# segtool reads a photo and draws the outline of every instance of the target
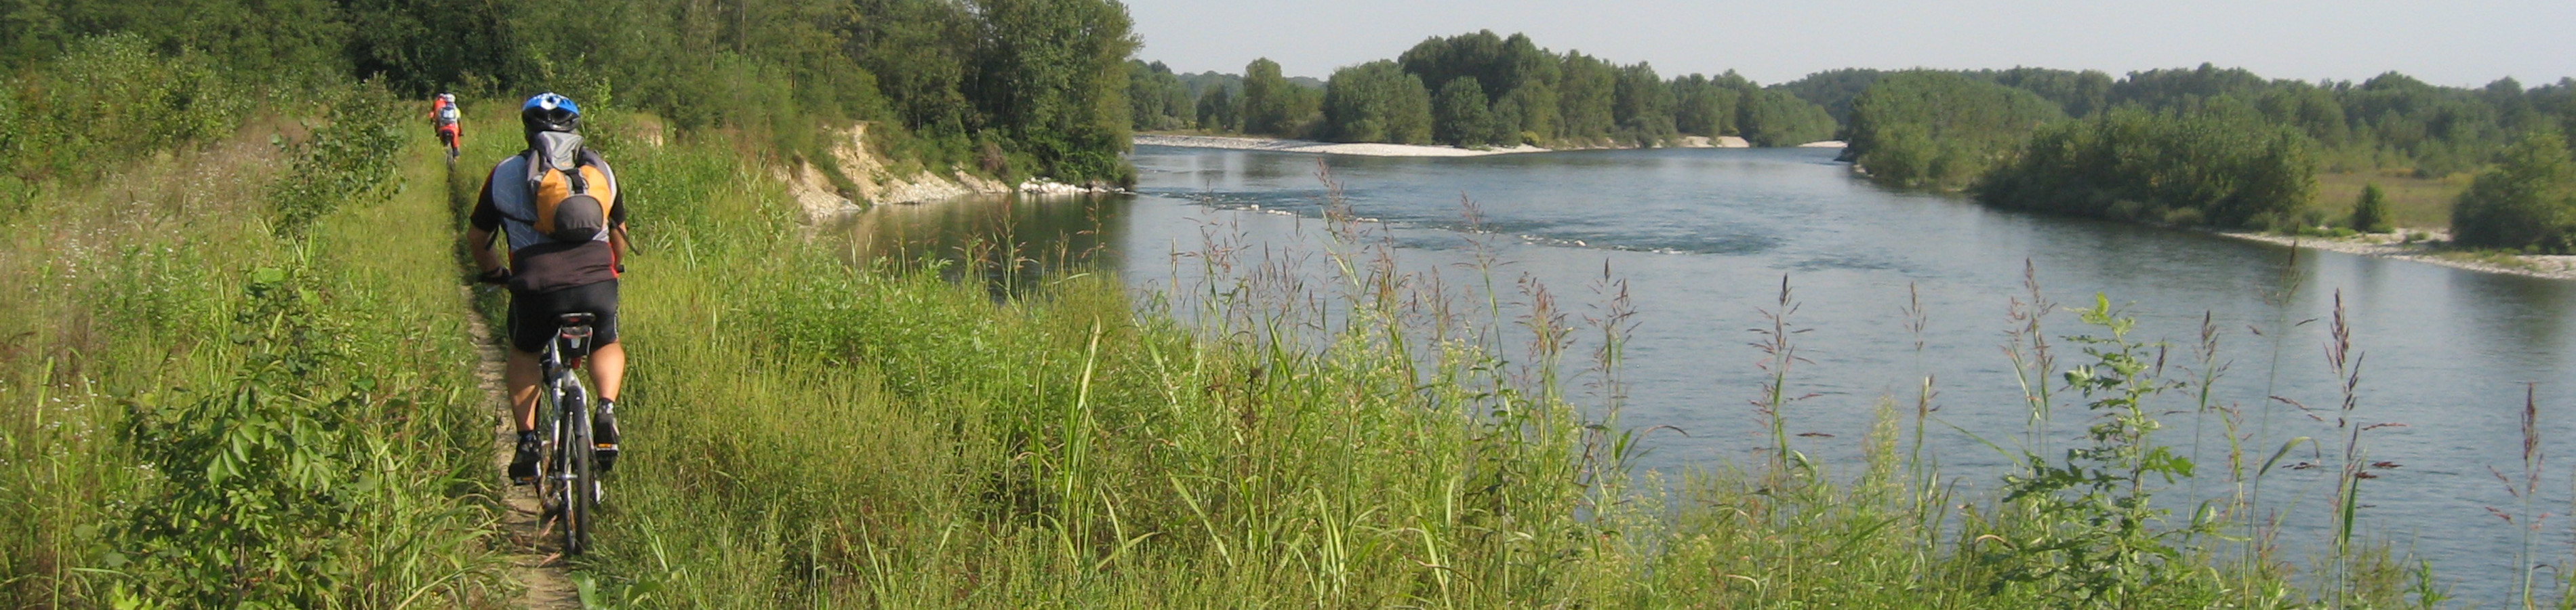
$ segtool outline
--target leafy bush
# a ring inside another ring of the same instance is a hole
[[[346,565],[330,560],[347,543],[334,534],[353,526],[358,501],[389,472],[352,477],[366,459],[354,416],[360,396],[351,387],[332,384],[323,371],[341,332],[321,319],[315,281],[307,274],[267,267],[253,273],[237,316],[237,338],[251,353],[231,384],[187,399],[182,392],[135,403],[124,437],[141,461],[164,478],[153,497],[135,505],[110,566],[130,563],[144,596],[195,607],[232,607],[246,600],[266,600],[301,607],[317,607],[328,599]]]
[[[10,84],[9,91],[0,92],[0,170],[30,181],[59,176],[78,180],[96,177],[114,169],[116,162],[228,133],[250,105],[247,99],[218,76],[214,66],[202,55],[191,53],[164,56],[153,52],[141,36],[113,34],[81,40],[52,64]]]
[[[305,231],[312,222],[347,201],[378,196],[388,187],[396,167],[396,157],[409,134],[401,126],[409,115],[400,109],[400,102],[380,86],[369,85],[340,92],[330,105],[328,124],[314,132],[312,139],[299,145],[292,168],[272,190],[271,203],[276,216],[271,230],[279,236],[295,236]]]
[[[2564,137],[2553,130],[2535,130],[2503,153],[2496,166],[2478,175],[2453,209],[2454,241],[2462,245],[2554,252],[2576,252],[2576,159],[2572,159]]]
[[[2086,121],[2057,124],[2040,129],[2016,161],[1990,173],[1974,187],[1980,200],[2003,207],[2130,219],[2169,217],[2169,209],[2197,209],[2208,223],[2221,226],[2261,228],[2287,227],[2314,196],[2318,163],[2312,139],[2294,129],[2265,123],[2248,114],[2223,112],[2156,112],[2125,106]]]
[[[2079,311],[2084,322],[2108,333],[2068,337],[2096,361],[2062,372],[2068,387],[2079,392],[2096,415],[2086,435],[2089,445],[2066,449],[2061,462],[2052,464],[2047,456],[2025,455],[2028,473],[2006,477],[2007,502],[2028,502],[2046,521],[2042,534],[2016,547],[2020,565],[2006,576],[2011,580],[2035,583],[2077,607],[2129,607],[2151,591],[2187,578],[2190,571],[2174,541],[2195,532],[2197,527],[2160,531],[2157,526],[2168,514],[2150,502],[2159,485],[2193,477],[2193,462],[2151,439],[2160,426],[2147,402],[2157,395],[2185,384],[2160,378],[2165,345],[2139,342],[2128,337],[2136,321],[2111,306],[2106,298],[2098,294],[2093,308]]]

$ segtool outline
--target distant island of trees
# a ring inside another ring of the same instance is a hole
[[[2576,251],[2576,175],[2562,133],[2576,124],[2576,79],[2528,89],[2509,77],[2476,89],[2434,86],[2393,71],[2359,83],[2264,79],[2248,71],[2203,65],[2196,68],[2140,71],[2116,80],[2104,73],[2026,68],[1999,71],[1849,70],[1818,74],[1788,89],[1851,98],[1822,101],[1829,108],[1847,108],[1848,156],[1881,182],[1906,187],[1963,191],[1996,206],[2176,224],[2279,230],[2314,228],[2324,223],[2327,205],[2353,205],[2350,228],[2385,230],[2384,210],[2374,187],[2353,203],[2315,202],[2318,172],[2407,172],[2423,178],[2475,173],[2474,183],[2452,206],[2453,241],[2463,245],[2541,252]]]
[[[2139,71],[2117,79],[2104,72],[2021,67],[2005,70],[1831,70],[1764,87],[1733,72],[1663,78],[1647,63],[1623,64],[1573,51],[1551,52],[1521,34],[1478,33],[1426,39],[1395,58],[1341,67],[1324,80],[1284,78],[1270,59],[1253,60],[1242,74],[1177,74],[1159,62],[1127,61],[1131,127],[1138,130],[1196,130],[1347,142],[1575,148],[1672,145],[1689,136],[1741,136],[1754,146],[1789,146],[1831,138],[1850,142],[1845,155],[1876,181],[1895,187],[1962,192],[1999,207],[2175,224],[2289,231],[2326,224],[2329,205],[2352,205],[2351,228],[2386,230],[2386,205],[2373,186],[2356,202],[2316,202],[2319,172],[2395,172],[2430,178],[2473,173],[2475,182],[2452,208],[2455,243],[2540,252],[2576,252],[2576,167],[2563,134],[2576,127],[2576,79],[2528,88],[2508,77],[2476,89],[2435,86],[2393,71],[2362,82],[2277,80],[2216,66]]]
[[[1322,81],[1283,78],[1276,63],[1262,58],[1247,65],[1243,74],[1176,74],[1159,62],[1130,61],[1128,96],[1135,130],[1189,129],[1335,141],[1468,146],[1531,146],[1572,147],[1672,145],[1687,136],[1740,136],[1757,146],[1787,146],[1833,138],[1837,125],[1826,109],[1778,87],[1764,88],[1734,73],[1663,78],[1648,63],[1623,64],[1573,51],[1561,53],[1542,48],[1522,33],[1506,37],[1484,31],[1457,36],[1429,38],[1395,58],[1340,68]]]

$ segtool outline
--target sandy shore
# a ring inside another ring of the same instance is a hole
[[[2406,260],[2476,271],[2555,279],[2576,280],[2576,255],[2515,255],[2515,264],[2502,264],[2461,255],[2444,254],[2434,246],[2448,241],[2447,231],[2429,231],[2430,239],[2407,244],[2398,234],[2367,234],[2341,238],[2319,237],[2295,237],[2244,231],[2215,231],[2219,235],[2239,239],[2352,254]]]
[[[1392,157],[1461,157],[1521,153],[1546,152],[1560,150],[1527,145],[1479,150],[1445,146],[1368,143],[1337,143],[1299,140],[1222,136],[1151,134],[1133,135],[1132,144],[1139,145],[1308,153]],[[1750,145],[1741,137],[1727,136],[1712,139],[1701,136],[1688,136],[1674,146],[1678,148],[1746,148]]]

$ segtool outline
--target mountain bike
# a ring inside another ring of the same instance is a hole
[[[564,555],[579,555],[590,549],[590,531],[603,495],[597,477],[592,411],[593,401],[589,390],[573,372],[591,352],[595,313],[573,313],[560,315],[557,331],[540,356],[540,422],[544,427],[544,445],[539,466],[539,495],[545,510],[562,527]]]
[[[452,168],[461,153],[460,146],[461,134],[452,133],[441,127],[439,135],[447,154],[447,162]]]

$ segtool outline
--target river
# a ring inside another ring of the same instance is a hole
[[[2539,559],[2552,562],[2576,552],[2570,493],[2576,477],[2576,371],[2576,282],[2476,272],[2418,263],[2285,248],[2187,231],[1992,210],[1959,198],[1890,191],[1855,178],[1830,149],[1681,149],[1567,152],[1459,158],[1381,158],[1140,146],[1138,195],[883,206],[839,227],[859,252],[951,255],[1013,244],[1030,258],[1109,268],[1140,288],[1191,287],[1193,260],[1172,255],[1202,250],[1210,235],[1313,268],[1324,229],[1319,161],[1340,184],[1353,213],[1393,243],[1399,266],[1460,281],[1482,244],[1499,276],[1542,280],[1577,319],[1605,300],[1588,288],[1605,270],[1626,281],[1637,324],[1625,350],[1625,426],[1680,429],[1650,433],[1643,467],[1667,470],[1758,463],[1768,435],[1750,402],[1767,378],[1755,342],[1785,278],[1793,291],[1800,361],[1790,371],[1790,394],[1814,394],[1786,409],[1796,449],[1826,464],[1850,464],[1883,396],[1911,408],[1919,378],[1937,378],[1931,446],[1945,472],[1969,489],[1993,490],[2008,461],[1987,443],[2012,443],[2028,414],[2003,349],[2009,304],[2025,291],[2025,260],[2042,295],[2061,307],[2045,320],[2062,368],[2082,358],[2062,335],[2088,332],[2065,307],[2089,306],[2098,293],[2139,320],[2133,338],[2172,343],[2171,367],[2188,363],[2205,315],[2222,332],[2217,403],[2242,410],[2255,461],[2293,437],[2336,438],[2340,380],[2325,359],[2329,325],[2339,295],[2360,367],[2354,422],[2381,425],[2361,435],[2368,461],[2394,463],[2361,486],[2362,530],[2433,561],[2438,577],[2468,601],[2490,606],[2507,599],[2521,537],[2487,510],[2518,511],[2520,504],[2489,469],[2519,477],[2526,383],[2536,383],[2540,435],[2549,461],[2534,510],[2561,515],[2543,523]],[[2325,467],[2271,472],[2266,508],[2286,516],[2281,538],[2296,550],[2322,540],[2340,439],[2301,447],[2284,460]],[[2160,397],[2166,427],[2157,439],[2201,460],[2205,475],[2168,495],[2216,495],[2225,441],[2214,418],[2194,418],[2189,395]],[[1041,281],[1055,266],[986,276],[1001,285]],[[2070,445],[2082,416],[2063,406],[2053,442]],[[1921,350],[1906,307],[1919,298]],[[1475,201],[1483,221],[1470,226],[1460,199]]]

